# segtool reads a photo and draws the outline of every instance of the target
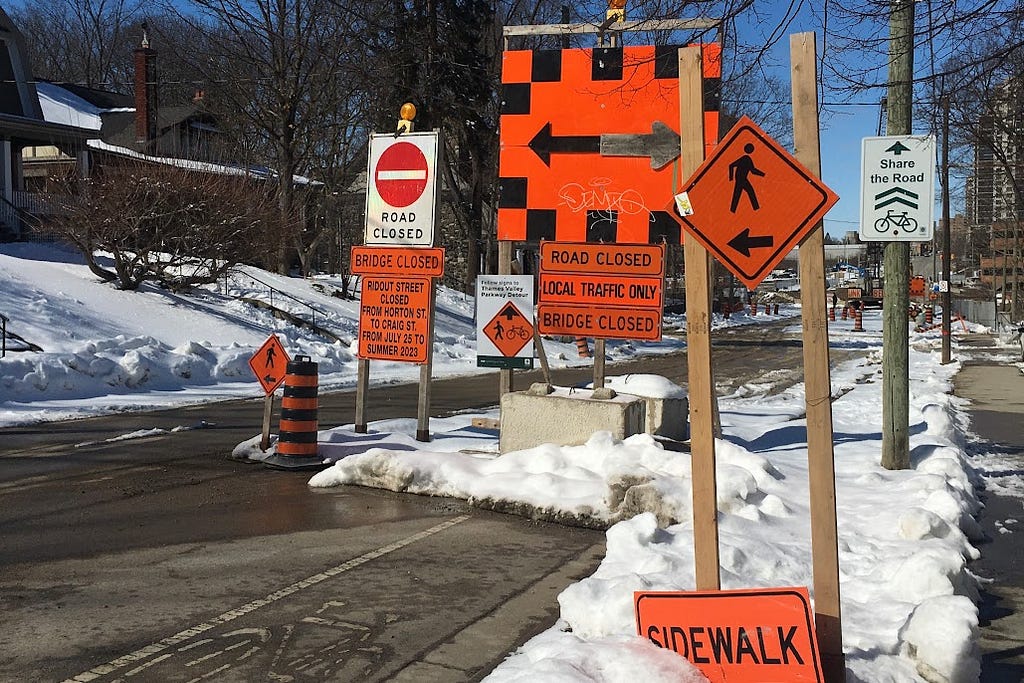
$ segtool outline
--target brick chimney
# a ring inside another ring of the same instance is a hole
[[[141,145],[147,145],[156,137],[157,123],[156,62],[155,63],[156,52],[150,48],[146,25],[143,23],[143,36],[141,46],[134,51],[135,81],[134,93],[135,107],[135,122],[136,142]]]

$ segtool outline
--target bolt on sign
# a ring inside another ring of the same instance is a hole
[[[685,215],[673,214],[687,232],[693,236],[750,289],[754,289],[788,253],[808,235],[839,198],[811,172],[747,117],[743,117],[683,186],[683,192],[692,212]],[[668,206],[676,206],[675,199]]]
[[[290,359],[279,338],[272,334],[250,358],[248,364],[267,395],[273,394],[284,381],[286,373],[286,366]]]
[[[360,359],[400,361],[422,364],[427,362],[429,345],[432,341],[432,329],[430,313],[432,279],[422,277],[405,278],[365,276],[362,281],[360,300],[359,338],[357,355]]]
[[[883,136],[862,138],[860,238],[865,241],[931,241],[934,237],[933,215],[934,203],[934,180],[936,164],[936,148],[934,136]]]
[[[482,275],[477,277],[476,302],[477,334],[477,366],[488,367],[529,369],[533,367],[533,344],[534,330],[533,319],[534,281],[532,276],[502,275]]]
[[[506,51],[503,56],[500,132],[498,239],[513,241],[557,240],[570,242],[680,243],[679,227],[665,208],[673,194],[680,150],[678,72],[678,46],[629,46],[612,48]],[[705,87],[705,144],[710,148],[717,139],[721,63],[720,46],[714,43],[703,46],[703,71]]]
[[[371,247],[353,246],[351,250],[351,273],[357,275],[374,275],[416,277],[442,277],[444,273],[444,260],[445,250],[440,248],[394,247]]]
[[[822,683],[823,677],[808,593],[806,587],[681,592],[635,592],[634,603],[638,634],[659,647],[672,650],[692,663],[713,683]]]
[[[585,244],[570,244],[545,241],[540,244],[540,291],[538,307],[538,328],[541,333],[610,339],[661,340],[665,257],[665,245]]]
[[[438,137],[436,132],[404,134],[398,138],[390,134],[373,134],[369,142],[365,231],[364,243],[368,245],[388,245],[431,246],[434,242],[434,218],[437,177]]]

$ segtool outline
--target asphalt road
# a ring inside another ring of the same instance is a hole
[[[251,400],[0,430],[0,609],[5,616],[0,635],[0,681],[197,681],[202,680],[477,681],[517,646],[557,618],[555,596],[570,583],[593,572],[603,554],[603,534],[478,510],[456,500],[427,498],[352,487],[311,490],[305,485],[310,473],[276,471],[227,459],[232,447],[260,432],[263,401]],[[715,371],[720,393],[769,373],[782,385],[803,380],[800,339],[783,337],[783,324],[732,329],[715,335]],[[434,381],[433,415],[497,404],[497,374]],[[369,391],[368,419],[416,416],[416,385],[390,385]],[[608,367],[608,374],[655,373],[686,384],[685,354],[671,354]],[[355,413],[351,392],[320,396],[320,426],[350,423]],[[556,372],[555,383],[567,385],[589,380],[590,367]],[[166,431],[140,439],[111,441],[127,432],[158,428]],[[517,389],[540,379],[539,373],[517,375]],[[849,353],[833,349],[833,362]]]

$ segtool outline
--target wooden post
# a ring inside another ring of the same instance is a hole
[[[826,306],[826,285],[824,265],[824,227],[820,222],[799,247],[803,336],[803,350],[808,444],[811,533],[813,563],[815,626],[826,683],[839,683],[845,680],[845,662],[842,646],[832,413],[828,341],[828,325],[820,313]],[[817,93],[815,33],[794,34],[790,36],[795,157],[811,172],[820,177],[820,150]]]
[[[368,390],[369,376],[369,360],[363,359],[358,359],[357,364],[357,378],[355,412],[354,431],[357,433],[367,433],[366,408],[366,395]]]
[[[533,338],[536,353],[540,362],[544,379],[546,384],[551,385],[552,381],[551,373],[547,356],[543,345],[543,341],[537,328],[537,323],[535,318],[533,329]]]
[[[711,369],[711,353],[710,258],[706,249],[694,238],[685,239],[684,251],[689,392],[690,402],[693,518],[696,589],[701,590],[716,590],[720,588],[714,422],[715,400]],[[681,148],[679,177],[683,183],[697,168],[704,158],[702,54],[699,45],[678,50]]]
[[[261,440],[261,449],[264,453],[269,449],[270,443],[270,432],[274,398],[274,393],[272,392],[265,396],[265,400],[263,420]]]
[[[606,357],[606,347],[604,339],[595,339],[593,378],[593,387],[596,389],[605,387],[606,371],[605,373]]]
[[[430,283],[429,324],[429,337],[427,341],[426,360],[420,369],[420,375],[418,391],[418,415],[416,440],[427,443],[431,440],[429,430],[429,420],[431,400],[431,387],[434,332],[435,327],[434,322],[436,307],[436,282],[432,277]]]
[[[512,274],[512,263],[513,243],[510,241],[504,240],[499,242],[498,247],[498,274],[507,275]],[[505,394],[514,391],[513,373],[513,369],[499,369],[499,398]]]

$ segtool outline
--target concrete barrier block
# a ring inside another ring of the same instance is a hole
[[[689,437],[688,410],[688,397],[637,397],[645,402],[646,411],[645,432],[654,435],[678,441],[686,441]]]
[[[526,392],[510,392],[501,397],[500,453],[504,453],[532,448],[544,443],[563,445],[579,445],[587,442],[595,431],[608,431],[618,440],[645,431],[646,405],[644,399],[629,395],[619,395],[609,399],[594,399],[590,390],[558,388],[551,394],[537,395]]]

